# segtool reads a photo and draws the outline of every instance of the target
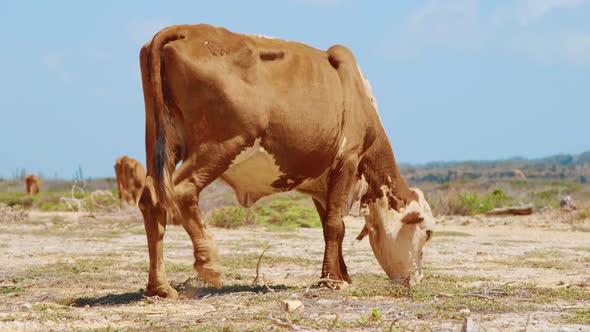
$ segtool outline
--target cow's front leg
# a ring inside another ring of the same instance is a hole
[[[216,244],[212,235],[208,230],[202,219],[198,203],[198,199],[199,191],[194,183],[189,180],[185,180],[175,187],[176,198],[182,217],[182,224],[189,236],[193,244],[195,261],[194,267],[198,274],[208,283],[216,287],[221,287],[221,281],[222,267],[219,260],[218,251]]]
[[[343,280],[351,284],[351,279],[348,274],[346,266],[343,258],[342,251],[342,240],[340,242],[338,253],[338,263],[340,270],[340,274]],[[322,224],[325,230],[327,220],[326,210],[323,206],[317,199],[313,199],[316,209],[320,217]],[[326,254],[324,257],[324,263],[322,273],[322,277],[324,277],[324,271],[324,267],[326,267]],[[332,275],[327,272],[325,277],[329,277],[333,279]]]
[[[163,241],[166,225],[166,212],[156,203],[155,194],[151,177],[146,178],[146,184],[139,202],[139,206],[144,218],[144,224],[147,236],[149,257],[150,262],[149,269],[148,285],[145,294],[147,296],[158,296],[168,298],[177,298],[178,294],[176,290],[171,287],[166,275],[163,259]]]
[[[325,209],[322,221],[325,244],[325,251],[321,277],[351,282],[342,254],[342,244],[345,233],[345,228],[343,218],[346,213],[347,199],[355,174],[357,165],[356,158],[351,157],[341,161],[335,169],[331,172],[329,180],[327,205]],[[321,213],[320,209],[317,210]]]

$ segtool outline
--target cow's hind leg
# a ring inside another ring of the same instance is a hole
[[[144,223],[147,237],[149,257],[150,262],[149,269],[148,285],[145,294],[147,296],[157,296],[169,298],[177,298],[178,294],[176,290],[171,287],[166,275],[163,259],[163,241],[166,225],[166,212],[160,205],[155,203],[155,192],[151,178],[149,176],[146,180],[146,184],[140,199],[139,206],[144,218]]]
[[[195,261],[194,267],[198,274],[208,283],[216,287],[220,287],[222,270],[218,255],[218,250],[212,234],[208,231],[206,226],[202,219],[198,203],[198,199],[199,191],[196,185],[190,181],[184,181],[175,187],[176,198],[182,218],[182,224],[191,239],[193,245]]]
[[[198,203],[200,191],[223,174],[237,155],[248,146],[249,146],[243,138],[239,137],[235,139],[220,143],[207,150],[206,146],[196,158],[187,160],[175,171],[174,176],[176,199],[181,213],[182,223],[190,237],[193,244],[195,260],[194,266],[199,275],[207,282],[217,287],[221,287],[221,277],[222,269],[219,260],[217,247],[211,234],[202,219]],[[250,145],[255,141],[251,138]]]

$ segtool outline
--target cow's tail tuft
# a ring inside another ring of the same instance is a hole
[[[170,117],[165,107],[163,94],[162,73],[161,71],[162,63],[161,57],[163,46],[172,41],[184,38],[178,26],[163,29],[155,35],[151,43],[148,58],[149,68],[150,94],[152,98],[153,111],[155,124],[154,128],[156,133],[154,151],[149,172],[153,177],[157,199],[163,206],[167,210],[177,211],[177,207],[174,198],[174,186],[171,175],[175,168],[174,161],[174,157],[172,145],[169,139],[170,121]]]

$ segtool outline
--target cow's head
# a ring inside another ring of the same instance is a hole
[[[432,236],[435,222],[429,205],[426,201],[422,192],[418,189],[413,188],[412,191],[417,195],[418,199],[409,203],[398,211],[391,209],[385,191],[383,197],[368,204],[368,213],[365,217],[366,227],[356,239],[360,239],[368,234],[371,246],[378,261],[388,276],[392,281],[401,282],[410,286],[418,284],[422,278],[422,250],[424,245]]]

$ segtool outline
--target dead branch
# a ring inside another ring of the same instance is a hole
[[[302,329],[300,327],[289,322],[286,322],[274,317],[270,314],[269,313],[268,317],[271,321],[279,326],[289,328],[298,331]]]
[[[528,328],[530,321],[532,312],[529,312],[528,315],[524,330],[526,332],[528,332]]]
[[[272,293],[279,308],[285,317],[285,321],[280,321],[282,320],[274,318],[270,313],[269,315],[269,319],[277,324],[281,326],[290,328],[297,331],[302,329],[298,326],[293,324],[290,319],[288,313],[284,307],[283,309],[283,306],[280,299],[279,299],[278,295],[273,289],[269,287],[264,277],[264,275],[262,275],[262,280],[265,287],[267,289]]]
[[[393,328],[396,322],[397,322],[406,315],[406,312],[404,311],[402,311],[396,315],[391,321],[388,331],[391,332],[393,331]]]
[[[530,206],[518,206],[516,207],[512,207],[496,208],[486,213],[487,216],[491,216],[512,215],[531,215],[533,212],[533,208]]]
[[[82,186],[78,185],[78,181],[74,181],[71,189],[71,193],[70,197],[61,197],[60,200],[64,202],[68,207],[71,211],[86,212],[82,205],[83,200],[75,197],[75,193],[78,192],[83,194],[86,186],[86,181],[82,179]]]
[[[256,275],[253,281],[252,280],[252,285],[256,284],[258,282],[259,278],[259,268],[263,257],[266,251],[270,248],[279,244],[277,242],[276,244],[272,244],[267,246],[262,252],[259,257],[258,260],[256,267]]]
[[[335,314],[335,318],[332,321],[329,328],[328,327],[328,331],[332,331],[336,326],[336,325],[340,319],[340,314],[337,312],[333,314]],[[345,299],[342,303],[342,305],[340,311],[340,312],[344,312],[345,307],[350,295],[347,295]]]

